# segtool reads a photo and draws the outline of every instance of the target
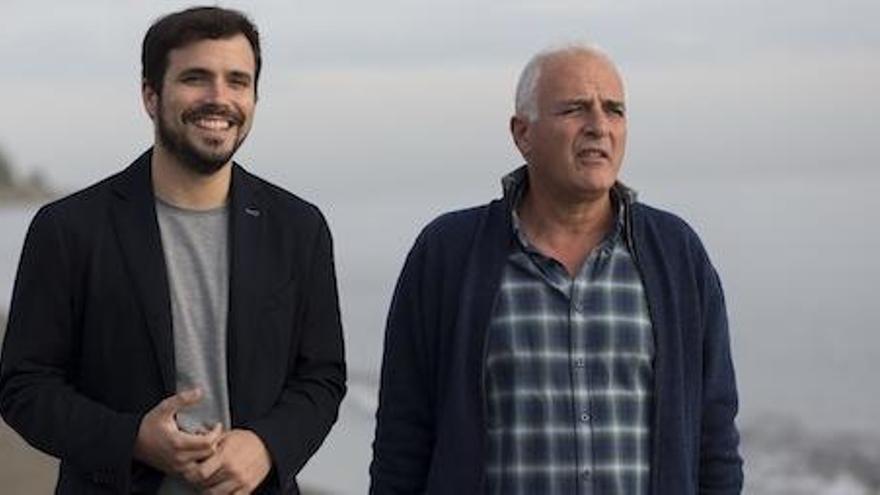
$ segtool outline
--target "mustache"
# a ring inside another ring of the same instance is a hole
[[[243,113],[231,107],[212,103],[208,103],[186,111],[182,117],[185,122],[191,122],[206,117],[218,117],[226,119],[236,125],[241,125],[244,121],[244,117]]]

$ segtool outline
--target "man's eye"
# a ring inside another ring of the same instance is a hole
[[[624,107],[615,105],[616,106],[612,106],[607,109],[608,113],[621,117],[625,116],[625,111]]]

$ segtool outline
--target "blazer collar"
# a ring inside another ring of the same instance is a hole
[[[171,308],[166,268],[156,214],[150,169],[152,149],[145,152],[120,174],[113,188],[116,200],[111,214],[127,271],[141,306],[152,341],[166,393],[173,393],[176,387]]]
[[[236,164],[233,165],[229,215],[230,227],[230,259],[229,282],[230,291],[227,330],[227,379],[232,423],[238,425],[243,405],[239,398],[243,391],[253,386],[248,363],[259,352],[254,349],[254,339],[249,336],[260,313],[262,295],[266,288],[267,274],[274,269],[272,261],[277,254],[270,250],[273,231],[269,224],[272,213],[263,183]]]
[[[151,337],[166,394],[176,391],[176,375],[171,308],[167,272],[155,208],[155,200],[151,176],[152,149],[148,149],[122,172],[117,177],[113,186],[115,203],[111,214],[128,273],[139,300]],[[247,352],[245,339],[239,337],[256,311],[262,274],[266,273],[265,239],[267,234],[266,220],[269,214],[261,181],[251,175],[237,164],[233,163],[229,202],[230,248],[229,284],[230,290],[227,335],[227,353],[230,393],[231,399],[243,380],[237,371],[236,363],[242,362],[241,355]]]

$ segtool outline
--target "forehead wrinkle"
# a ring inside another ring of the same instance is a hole
[[[577,96],[569,97],[564,97],[559,100],[561,103],[570,104],[590,104],[598,100],[599,102],[604,103],[624,103],[620,99],[609,97],[605,97],[600,94],[598,98],[594,95],[590,94],[590,95]]]
[[[574,95],[554,94],[550,93],[551,100],[549,103],[557,105],[590,105],[597,101],[601,104],[605,105],[609,104],[618,105],[625,105],[623,97],[607,96],[593,84],[588,90],[578,91]]]

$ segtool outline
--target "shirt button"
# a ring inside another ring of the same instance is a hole
[[[587,469],[582,472],[582,478],[586,480],[590,478],[591,474],[590,470]]]
[[[578,368],[584,368],[585,366],[585,360],[582,358],[577,358],[575,361],[575,367]]]
[[[590,420],[590,416],[589,413],[585,412],[583,412],[580,416],[580,420],[584,422],[586,422]]]

